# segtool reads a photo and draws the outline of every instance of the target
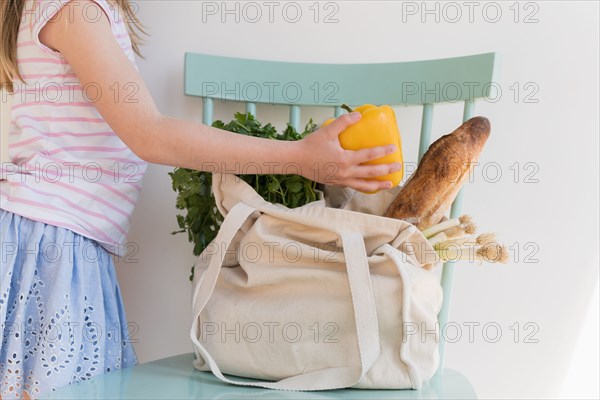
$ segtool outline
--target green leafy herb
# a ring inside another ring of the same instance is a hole
[[[173,190],[177,192],[176,209],[185,210],[185,215],[177,215],[177,222],[180,229],[171,234],[183,233],[187,232],[189,241],[194,244],[193,254],[198,256],[216,236],[223,219],[217,208],[211,188],[212,182],[212,173],[199,171],[183,168],[177,168],[169,174],[172,180]],[[298,175],[240,175],[240,177],[256,190],[266,201],[282,204],[290,208],[295,208],[315,201],[317,197],[315,190],[317,183]],[[280,135],[270,123],[263,125],[251,114],[236,113],[233,120],[226,124],[218,119],[211,126],[221,129],[250,136],[280,140],[299,140],[316,130],[317,126],[311,119],[302,133],[297,132],[290,124]],[[193,269],[191,279],[193,278]]]

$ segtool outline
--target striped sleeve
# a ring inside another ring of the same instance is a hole
[[[81,13],[86,21],[94,23],[99,21],[103,16],[94,5],[98,5],[110,22],[112,28],[114,28],[114,11],[109,5],[106,0],[35,0],[33,3],[33,10],[24,10],[34,15],[31,21],[32,36],[36,44],[45,52],[51,55],[60,56],[60,54],[44,45],[40,40],[39,35],[42,29],[46,24],[59,22],[61,18],[74,18],[73,13]],[[71,8],[68,13],[57,15],[59,12],[67,3],[71,3]]]

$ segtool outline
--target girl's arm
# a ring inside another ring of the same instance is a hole
[[[394,145],[354,151],[346,151],[339,145],[338,135],[349,125],[359,120],[361,116],[356,113],[343,115],[327,126],[297,142],[279,141],[252,137],[229,132],[191,121],[181,120],[162,115],[158,110],[144,82],[113,36],[107,16],[96,22],[86,21],[81,8],[67,3],[54,19],[45,25],[40,34],[40,40],[44,45],[61,53],[74,70],[83,86],[90,84],[100,88],[103,95],[93,104],[114,131],[135,154],[149,162],[193,169],[217,172],[241,173],[250,164],[264,166],[264,173],[274,174],[282,173],[291,161],[300,167],[302,175],[315,181],[351,187],[362,191],[373,191],[391,187],[391,182],[368,181],[363,178],[385,175],[401,168],[400,164],[358,165],[364,162],[395,152]],[[135,97],[135,104],[115,99],[110,88],[117,83],[121,89],[127,84],[133,84],[138,91]],[[89,6],[97,7],[97,12],[104,13],[98,5],[91,1]]]

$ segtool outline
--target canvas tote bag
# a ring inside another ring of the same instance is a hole
[[[437,261],[434,250],[424,236],[412,225],[406,222],[348,209],[357,196],[371,196],[372,209],[381,208],[381,202],[371,195],[353,195],[353,191],[330,189],[330,197],[337,208],[328,207],[321,192],[320,200],[295,209],[267,202],[246,183],[233,174],[213,174],[213,189],[218,209],[225,217],[216,238],[196,260],[192,299],[193,319],[191,334],[196,356],[194,366],[201,371],[211,371],[221,380],[232,384],[289,390],[322,390],[344,388],[417,389],[434,374],[439,362],[437,317],[442,301],[442,290],[435,274],[425,269],[424,265]],[[224,374],[257,379],[262,381],[237,380]]]

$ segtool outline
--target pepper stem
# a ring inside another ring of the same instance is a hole
[[[345,110],[349,113],[352,113],[353,111],[353,109],[348,106],[349,105],[344,104],[340,107]]]

